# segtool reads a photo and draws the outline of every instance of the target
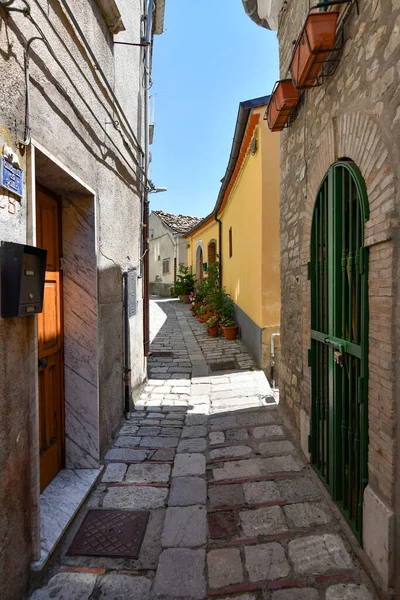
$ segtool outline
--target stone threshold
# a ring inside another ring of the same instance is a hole
[[[95,469],[62,469],[40,495],[40,522],[41,554],[40,559],[31,563],[31,571],[40,572],[45,566],[60,540],[102,472],[102,468]]]

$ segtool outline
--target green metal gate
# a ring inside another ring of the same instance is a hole
[[[364,247],[364,224],[369,215],[368,200],[364,181],[355,163],[343,161],[333,165],[320,185],[314,210],[311,237],[311,261],[309,265],[309,278],[311,282],[311,347],[309,359],[311,370],[312,404],[311,413],[311,430],[309,442],[311,461],[356,534],[361,541],[363,492],[368,479],[368,249]]]

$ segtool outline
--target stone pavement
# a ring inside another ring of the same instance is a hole
[[[103,476],[67,535],[42,587],[31,595],[32,600],[58,599],[63,600],[167,600],[180,599],[193,600],[206,598],[248,600],[372,600],[376,598],[368,580],[342,534],[336,510],[326,498],[318,479],[305,460],[282,421],[263,372],[256,370],[251,358],[240,342],[208,338],[203,327],[189,314],[187,306],[174,302],[152,302],[152,351],[169,352],[174,356],[155,356],[149,363],[150,377],[130,419],[125,421],[114,444],[105,457],[106,467]],[[89,508],[150,510],[150,518],[138,559],[68,556],[66,551]],[[235,360],[237,369],[224,372],[210,371],[210,363]]]

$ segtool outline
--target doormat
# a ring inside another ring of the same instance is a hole
[[[233,361],[225,361],[227,362],[213,363],[209,364],[211,371],[233,370],[237,369],[236,363]]]
[[[90,510],[86,516],[67,553],[69,555],[80,555],[114,557],[122,557],[137,558],[142,544],[149,517],[148,511],[98,510]]]
[[[171,351],[154,351],[150,353],[150,359],[151,357],[160,358],[164,358],[173,357],[173,352]]]

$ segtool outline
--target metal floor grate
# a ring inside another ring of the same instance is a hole
[[[171,351],[152,351],[150,354],[150,359],[151,357],[158,358],[162,358],[173,357],[173,352]]]
[[[150,512],[140,511],[106,510],[89,510],[68,551],[67,555],[81,555],[137,558],[142,544]]]

